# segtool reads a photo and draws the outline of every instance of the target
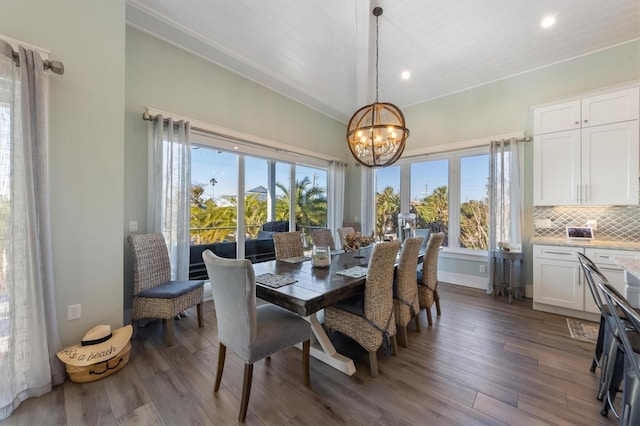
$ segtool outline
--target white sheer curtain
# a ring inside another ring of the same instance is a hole
[[[48,161],[45,108],[46,77],[43,72],[43,65],[39,53],[19,47],[19,67],[10,56],[0,55],[0,373],[0,420],[7,418],[25,399],[39,396],[50,391],[52,386],[64,382],[64,366],[55,355],[61,348],[56,318],[50,228]]]
[[[361,213],[362,219],[361,230],[364,235],[371,235],[375,228],[375,178],[374,169],[367,167],[361,167]]]
[[[328,229],[335,233],[338,228],[342,226],[343,222],[344,208],[345,174],[346,164],[336,161],[332,161],[329,166],[328,181],[328,202],[329,207],[327,225]],[[336,237],[334,234],[334,240]]]
[[[520,143],[515,137],[507,140],[491,141],[490,146],[489,200],[489,274],[488,292],[493,292],[493,285],[497,272],[495,267],[491,250],[495,249],[498,242],[522,243],[522,207],[520,161]]]
[[[174,123],[173,119],[157,115],[149,124],[148,128],[149,138],[149,176],[148,223],[149,231],[163,234],[167,243],[171,265],[171,280],[187,280],[189,264],[190,220],[191,157],[190,127],[189,123],[182,120]]]

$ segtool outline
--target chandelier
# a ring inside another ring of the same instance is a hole
[[[347,142],[352,155],[361,164],[368,167],[384,167],[395,163],[403,153],[406,140],[409,135],[409,131],[406,127],[404,117],[400,109],[391,103],[379,102],[378,97],[378,20],[383,11],[381,7],[374,7],[373,14],[376,18],[376,55],[375,72],[376,76],[375,87],[375,102],[357,110],[352,117],[348,125],[346,136]]]

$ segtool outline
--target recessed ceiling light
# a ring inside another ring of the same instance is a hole
[[[555,16],[551,15],[543,18],[543,19],[541,22],[541,27],[544,28],[548,28],[554,25],[556,21],[556,20]]]
[[[401,78],[405,80],[406,80],[410,79],[411,75],[410,71],[403,71],[401,75]]]

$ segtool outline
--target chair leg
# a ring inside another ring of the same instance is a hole
[[[418,312],[415,316],[414,318],[415,322],[415,327],[418,332],[421,332],[420,317],[420,313]]]
[[[372,377],[377,377],[378,375],[377,351],[370,351],[369,354],[370,369],[370,373]]]
[[[438,290],[434,291],[434,297],[436,306],[437,316],[441,316],[440,300]]]
[[[198,303],[200,304],[197,304],[197,311],[198,325],[199,327],[203,327],[204,325],[203,316],[203,312],[202,303]]]
[[[305,340],[303,343],[303,358],[302,362],[303,366],[303,378],[305,387],[310,387],[310,340]]]
[[[239,418],[238,418],[240,422],[244,422],[246,417],[251,389],[252,380],[253,364],[245,364],[243,386],[240,409]]]
[[[433,324],[432,315],[430,309],[431,308],[426,308],[427,319],[428,321],[428,326],[432,326]]]
[[[218,392],[221,382],[222,375],[224,367],[226,352],[226,346],[220,343],[219,346],[219,352],[217,368],[215,384],[214,389],[214,393]]]
[[[405,326],[398,326],[399,335],[401,336],[401,346],[405,347],[406,349],[408,346],[408,342],[407,327]]]
[[[392,335],[394,336],[390,336],[390,340],[391,344],[392,355],[396,356],[398,352],[397,347],[397,342],[396,335]]]
[[[170,347],[174,345],[174,318],[171,318],[166,320],[165,319],[166,325],[167,342]]]

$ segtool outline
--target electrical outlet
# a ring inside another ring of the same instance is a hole
[[[586,224],[587,226],[592,228],[593,231],[597,231],[597,220],[587,220]]]
[[[130,221],[129,224],[129,232],[137,232],[138,230],[138,222],[136,221]]]
[[[535,220],[534,221],[534,228],[539,229],[545,229],[552,228],[553,226],[552,221],[549,219],[537,219]]]
[[[80,319],[81,317],[81,304],[76,304],[72,305],[68,305],[67,308],[67,319],[70,320]]]
[[[487,265],[485,264],[480,264],[479,267],[480,272],[485,273],[486,271],[486,269]]]

